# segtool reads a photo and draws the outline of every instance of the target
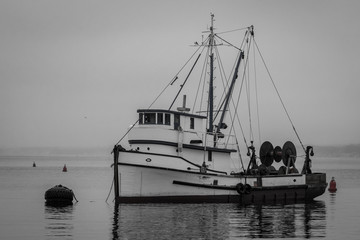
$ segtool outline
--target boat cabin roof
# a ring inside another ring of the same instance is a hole
[[[137,112],[140,113],[163,113],[176,114],[189,117],[197,118],[202,119],[206,119],[206,116],[199,115],[186,113],[187,112],[174,111],[162,109],[138,109]]]

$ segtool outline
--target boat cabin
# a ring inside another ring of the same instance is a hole
[[[149,126],[154,127],[154,125],[167,129],[179,130],[179,126],[184,131],[201,132],[205,131],[203,123],[207,117],[204,116],[186,113],[187,112],[174,111],[159,109],[139,109],[137,111],[139,115],[139,126],[145,127]]]

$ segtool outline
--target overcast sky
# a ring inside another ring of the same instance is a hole
[[[217,29],[225,31],[255,25],[256,38],[280,92],[299,133],[305,143],[319,145],[360,143],[360,79],[359,53],[360,29],[360,1],[333,1],[329,0],[305,1],[276,0],[272,1],[186,1],[135,1],[97,1],[87,0],[71,1],[1,0],[0,5],[0,147],[30,147],[34,146],[91,147],[113,146],[137,118],[136,108],[145,108],[171,79],[195,49],[188,46],[200,40],[210,21],[210,12],[215,14]],[[266,120],[261,126],[266,127]]]

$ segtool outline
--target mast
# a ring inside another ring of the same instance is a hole
[[[210,72],[209,91],[209,127],[208,132],[213,132],[213,109],[214,111],[213,102],[213,55],[214,37],[213,26],[214,18],[214,14],[211,13],[211,19],[210,34],[209,38],[210,56]]]
[[[214,96],[213,89],[213,83],[214,79],[213,74],[213,64],[214,58],[213,54],[214,38],[213,24],[214,20],[214,14],[211,13],[211,19],[210,34],[209,38],[210,56],[210,72],[209,91],[209,127],[208,131],[211,135],[213,132],[213,121],[214,123],[213,117],[213,113],[214,109],[213,104],[213,94]],[[208,161],[212,161],[212,151],[208,151]],[[214,137],[214,147],[216,143],[215,142],[215,134]]]

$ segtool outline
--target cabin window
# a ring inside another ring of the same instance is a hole
[[[164,124],[163,117],[163,113],[157,113],[157,124]]]
[[[190,129],[194,129],[194,123],[195,125],[194,120],[194,119],[192,116],[190,119]]]
[[[155,124],[156,122],[156,114],[154,113],[145,113],[144,116],[144,124]]]
[[[170,114],[165,114],[165,125],[170,125]]]
[[[139,124],[143,124],[143,113],[139,113]]]
[[[148,124],[171,125],[171,119],[170,114],[166,113],[148,113],[144,112],[146,113],[139,113],[139,123],[140,125],[144,124]]]

